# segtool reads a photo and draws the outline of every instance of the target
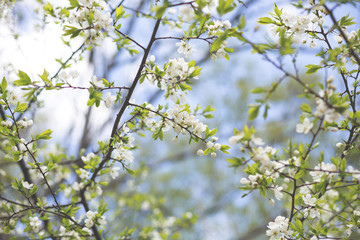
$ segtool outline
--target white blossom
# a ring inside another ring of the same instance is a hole
[[[231,22],[229,20],[225,20],[223,23],[224,28],[229,29],[231,28]]]
[[[305,218],[309,217],[313,219],[315,218],[319,218],[320,217],[320,213],[319,210],[318,210],[314,208],[306,208],[304,211],[304,216]]]
[[[79,169],[80,173],[79,177],[82,179],[89,179],[90,174],[91,173],[86,170],[82,168],[81,168]]]
[[[251,183],[250,180],[249,180],[246,178],[241,178],[240,183],[245,185],[249,185]]]
[[[93,220],[88,218],[85,220],[85,225],[87,228],[91,228],[94,224]]]
[[[38,232],[42,224],[42,221],[37,217],[29,217],[30,222],[29,223],[31,227],[32,227],[34,232]]]
[[[194,11],[191,7],[187,6],[184,6],[180,7],[180,16],[182,16],[183,21],[188,22],[193,21],[195,19],[195,15]]]
[[[242,131],[241,134],[230,137],[228,140],[231,145],[235,145],[242,139],[244,135]]]
[[[112,95],[110,92],[107,92],[106,96],[105,94],[105,101],[104,99],[105,105],[108,109],[109,108],[112,106],[116,99],[116,96]]]
[[[91,152],[86,155],[88,156],[81,156],[82,161],[86,163],[88,162],[93,158],[95,158],[95,154]]]
[[[334,38],[337,43],[341,44],[343,42],[343,38],[341,36],[337,35],[335,35]]]
[[[20,96],[15,90],[11,90],[9,93],[8,98],[9,103],[13,105],[17,105],[17,104],[20,100]]]
[[[99,80],[95,75],[92,77],[92,81],[91,81],[94,86],[98,88],[105,88],[105,86],[102,80]]]
[[[253,135],[252,134],[251,140],[254,144],[260,146],[265,144],[263,140],[259,137],[257,137]]]
[[[215,145],[213,143],[209,141],[210,142],[206,142],[208,143],[206,144],[208,148],[211,148]]]
[[[92,211],[90,210],[86,212],[86,217],[90,219],[92,219],[96,217],[97,212],[96,211]]]
[[[283,187],[275,186],[273,190],[276,198],[277,200],[281,200],[283,196],[283,193],[281,192],[283,189]]]
[[[176,43],[176,46],[178,46],[178,53],[184,54],[187,59],[193,52],[193,47],[187,42],[189,41],[181,40],[181,42]]]
[[[345,145],[343,143],[339,142],[337,144],[336,142],[336,147],[339,148],[343,147]]]
[[[145,201],[143,202],[142,202],[141,206],[141,210],[146,211],[150,209],[150,205],[151,206],[149,201]]]
[[[267,232],[266,230],[266,235],[270,237],[270,240],[280,239],[286,237],[287,237],[292,234],[292,230],[288,230],[289,221],[290,220],[282,216],[277,216],[274,222],[269,222],[267,226],[268,228]]]
[[[310,48],[315,48],[318,44],[316,42],[312,41],[311,41],[309,45]]]
[[[226,54],[226,50],[225,52],[224,48],[221,48],[217,50],[216,55],[218,58],[224,58]]]
[[[5,126],[9,128],[12,126],[12,122],[8,120],[4,120],[1,122],[1,126]]]
[[[110,174],[112,178],[113,179],[117,178],[119,175],[119,173],[120,167],[112,167],[110,171]]]
[[[315,203],[317,199],[310,194],[306,194],[306,196],[302,196],[304,203],[310,206],[315,206]]]
[[[31,184],[26,181],[22,181],[22,186],[27,189],[31,189],[33,186],[33,184]]]
[[[151,62],[155,62],[156,59],[154,55],[151,55],[149,58],[150,63]]]
[[[301,133],[307,134],[312,129],[313,125],[313,123],[307,118],[305,118],[302,123],[297,124],[296,127],[296,132]]]
[[[17,124],[19,129],[20,128],[25,128],[29,127],[33,125],[33,120],[29,119],[31,120],[27,120],[26,116],[25,118],[24,116],[23,119],[18,121]]]

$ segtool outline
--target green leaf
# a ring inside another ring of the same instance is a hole
[[[25,86],[31,84],[31,80],[29,76],[26,73],[19,70],[18,75],[19,79],[14,81],[14,85],[19,86]]]
[[[259,88],[256,88],[252,90],[251,89],[251,93],[255,94],[264,93],[262,92],[267,92],[267,89],[261,87],[257,87]]]
[[[240,20],[238,27],[239,30],[243,29],[245,27],[246,23],[245,16],[243,15],[241,15]]]
[[[50,129],[48,129],[46,130],[39,135],[36,136],[36,139],[42,139],[46,140],[51,139],[51,136],[50,136],[52,132]]]
[[[323,199],[319,199],[315,202],[317,205],[321,205],[327,203],[327,200]]]
[[[30,190],[29,195],[31,196],[35,194],[37,192],[38,188],[36,185],[33,185],[32,189]]]
[[[263,186],[261,186],[259,187],[260,193],[263,197],[266,197],[267,196],[267,192],[265,187]]]
[[[64,32],[63,36],[67,36],[70,35],[70,38],[74,38],[78,36],[82,30],[83,29],[79,29],[75,27],[66,25],[65,28],[66,28],[65,30],[65,34]]]
[[[154,140],[157,140],[159,138],[161,140],[163,140],[163,132],[162,128],[160,128],[154,132],[152,136]]]
[[[305,175],[305,172],[302,170],[299,171],[299,173],[298,171],[294,177],[295,179],[299,179]]]
[[[221,145],[220,151],[221,151],[226,154],[230,154],[227,150],[231,148],[227,145]]]
[[[5,77],[3,77],[0,87],[1,88],[1,92],[4,93],[6,91],[7,87],[7,82]]]
[[[282,14],[281,9],[280,11],[276,4],[275,2],[274,5],[274,11],[276,15],[280,18],[281,14]]]
[[[208,147],[204,152],[204,156],[208,155],[211,151]]]
[[[236,6],[234,3],[234,0],[219,0],[219,4],[217,8],[217,13],[218,11],[219,15],[223,15],[227,13],[232,11]]]
[[[49,80],[47,71],[44,69],[44,71],[42,75],[39,75],[39,76],[43,81],[46,85],[48,85],[53,86],[52,82]]]
[[[300,106],[300,107],[302,111],[308,113],[312,113],[312,109],[311,108],[308,104],[304,103]]]
[[[163,15],[168,7],[169,4],[168,1],[165,1],[163,5],[156,8],[155,10],[156,14],[155,12],[155,17],[156,19],[160,19]]]
[[[344,158],[340,160],[340,166],[339,166],[341,171],[345,172],[343,171],[345,171],[347,166],[347,162],[345,158]]]
[[[260,24],[271,24],[276,22],[272,19],[268,17],[263,17],[259,19],[258,22]]]
[[[92,106],[95,102],[96,100],[93,98],[92,98],[88,100],[87,105],[88,106]]]
[[[78,0],[69,0],[70,4],[71,7],[74,8],[79,6],[79,4]]]
[[[256,105],[258,106],[250,107],[250,108],[248,112],[249,118],[248,116],[249,120],[253,120],[258,116],[259,112],[260,105]]]
[[[353,22],[355,21],[351,21],[355,18],[351,17],[353,18],[349,18],[349,14],[341,18],[340,22],[339,20],[339,25],[342,27],[346,27],[357,23]]]
[[[303,227],[302,223],[300,219],[296,219],[295,222],[296,231],[300,233],[302,236],[303,231]]]
[[[311,74],[315,73],[320,69],[323,67],[317,65],[311,64],[304,66],[308,68],[308,71],[307,69],[306,74]]]
[[[224,50],[229,53],[233,53],[234,51],[234,49],[232,48],[225,47]]]
[[[140,84],[144,82],[146,75],[147,74],[143,74],[140,78],[139,80]]]
[[[125,13],[125,12],[122,5],[120,7],[116,8],[115,17],[116,15],[116,20],[119,20]]]
[[[129,168],[125,167],[125,169],[129,174],[134,175],[135,175],[135,171]]]
[[[205,134],[205,139],[213,136],[217,133],[217,128],[212,129],[214,130],[209,131],[209,130],[207,127]]]
[[[227,35],[225,34],[220,35],[214,42],[213,42],[211,46],[210,51],[213,52],[218,51],[216,50],[220,49],[222,43],[227,39]]]
[[[100,181],[99,184],[104,186],[108,186],[109,183],[104,181]]]
[[[242,166],[246,160],[244,159],[246,158],[240,158],[235,157],[231,158],[226,158],[226,161],[231,164],[230,165],[229,167],[234,167],[234,168]]]
[[[179,83],[179,86],[182,91],[187,91],[185,90],[191,91],[192,90],[191,86],[190,86],[186,84],[181,83],[180,85]]]
[[[55,16],[55,13],[53,8],[51,4],[49,3],[48,3],[44,5],[43,8],[45,12],[46,13],[52,16]]]
[[[27,103],[19,103],[19,101],[15,110],[15,112],[19,112],[23,113],[27,108]]]
[[[203,110],[203,113],[215,111],[215,108],[214,108],[209,105]]]

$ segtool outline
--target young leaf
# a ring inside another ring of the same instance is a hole
[[[249,120],[253,120],[258,116],[260,105],[256,105],[258,106],[250,107],[250,108],[248,112],[249,118],[248,116]]]
[[[50,129],[48,129],[46,130],[39,135],[37,135],[36,139],[38,139],[38,140],[42,139],[46,140],[51,139],[51,136],[50,136],[52,132]]]

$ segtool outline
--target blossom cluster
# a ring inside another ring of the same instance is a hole
[[[219,34],[223,33],[223,29],[230,29],[231,27],[231,22],[228,20],[223,21],[219,20],[216,20],[211,23],[207,24],[206,27],[208,31],[208,35],[211,36],[219,35]]]
[[[160,130],[165,132],[172,128],[178,136],[179,133],[183,134],[190,133],[200,138],[207,128],[207,125],[204,124],[192,114],[187,104],[182,105],[178,104],[175,104],[164,112],[160,112],[153,106],[149,103],[145,103],[140,106],[141,108],[135,106],[136,111],[143,111],[147,114],[142,118],[143,123],[153,132],[157,132]],[[160,117],[161,121],[156,121],[156,117]]]
[[[130,130],[127,126],[123,126],[122,129],[122,133],[123,133],[117,140],[114,145],[115,150],[113,152],[112,157],[117,160],[123,162],[131,163],[135,160],[132,153],[132,149],[134,148],[134,141],[135,139],[130,132]],[[113,173],[112,177],[114,178],[116,175],[116,173]]]
[[[291,236],[293,232],[294,231],[292,231],[288,229],[289,225],[289,219],[286,218],[282,216],[277,216],[274,222],[269,222],[267,228],[268,226],[268,230],[266,231],[266,235],[270,237],[270,240],[274,240],[278,239],[287,238]]]
[[[324,117],[324,120],[327,122],[331,123],[338,120],[339,119],[341,115],[333,108],[329,107],[329,103],[328,105],[323,99],[317,99],[316,101],[317,105],[316,110],[314,114],[317,117]],[[331,98],[334,93],[332,89],[325,91],[321,91],[319,95],[322,97]]]
[[[329,222],[332,218],[331,224],[336,224],[334,218],[333,212],[334,205],[341,194],[336,188],[338,182],[342,179],[349,182],[358,183],[360,178],[360,171],[349,165],[346,169],[340,163],[345,160],[332,159],[332,162],[322,162],[311,168],[307,162],[302,160],[304,152],[303,145],[293,151],[290,158],[285,160],[279,160],[277,156],[278,150],[269,146],[263,147],[264,142],[254,135],[254,130],[245,126],[243,131],[236,131],[235,135],[229,138],[230,144],[235,145],[241,142],[241,152],[249,151],[250,159],[255,163],[248,165],[245,171],[248,175],[248,178],[242,177],[240,183],[244,185],[240,189],[247,190],[259,189],[261,193],[265,196],[267,195],[266,191],[271,189],[276,199],[286,201],[292,197],[293,187],[293,182],[304,174],[302,169],[306,168],[313,181],[306,181],[297,187],[298,191],[296,192],[297,200],[294,206],[297,211],[291,218],[300,216],[314,222],[318,220],[325,222]],[[299,229],[289,225],[289,219],[278,215],[274,222],[269,222],[266,234],[270,239],[291,238]],[[351,228],[351,221],[345,223],[350,226],[347,231],[349,236],[354,229],[354,224]],[[318,193],[319,186],[323,186],[323,181],[327,183],[321,193]],[[308,130],[308,126],[301,126],[301,131]],[[274,204],[274,200],[270,198],[270,204]],[[312,235],[311,239],[317,239],[316,235]],[[247,164],[250,160],[244,161]],[[296,130],[299,130],[299,125]]]
[[[107,7],[107,3],[103,0],[79,0],[78,3],[79,4],[75,10],[71,10],[70,15],[67,20],[70,25],[65,25],[64,30],[66,35],[71,35],[71,37],[76,37],[80,32],[84,32],[86,35],[86,39],[85,43],[89,45],[92,44],[100,44],[103,38],[102,29],[109,32],[114,30],[113,21],[110,12],[106,12]]]
[[[40,228],[42,225],[42,221],[37,217],[31,217],[29,218],[30,222],[29,225],[31,226],[33,231],[36,232],[38,232]]]
[[[190,57],[194,50],[192,46],[189,42],[185,40],[181,40],[181,42],[176,43],[176,46],[178,46],[178,53],[184,54],[186,58]]]
[[[281,10],[276,7],[276,10],[274,16],[275,21],[265,19],[267,18],[260,19],[260,23],[262,20],[267,23],[274,23],[272,30],[274,34],[280,34],[280,36],[283,31],[286,35],[286,37],[291,37],[294,43],[300,43],[300,42],[304,44],[308,42],[308,38],[311,38],[309,45],[310,48],[314,48],[318,45],[316,39],[311,33],[322,27],[325,23],[325,18],[327,13],[323,6],[319,5],[315,5],[311,3],[311,11],[307,14],[299,14],[294,11],[290,11],[282,9]]]
[[[62,236],[68,236],[66,237],[61,237],[65,240],[69,240],[74,239],[78,240],[82,239],[80,233],[74,230],[70,230],[70,231],[66,229],[62,224],[59,229],[59,234]],[[83,227],[81,230],[88,235],[92,235],[92,233],[90,229],[86,227]]]
[[[192,88],[186,84],[193,79],[197,79],[197,77],[200,73],[200,68],[196,67],[194,61],[186,62],[184,58],[178,58],[170,59],[163,69],[161,69],[153,62],[156,60],[152,56],[149,62],[145,73],[146,79],[153,85],[157,85],[160,89],[165,91],[165,98],[169,98],[175,102],[179,100],[181,102],[186,102],[186,92]]]
[[[10,0],[0,0],[0,20],[3,19],[7,18],[8,15],[10,11],[14,4],[14,1]]]

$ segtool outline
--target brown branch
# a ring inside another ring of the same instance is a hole
[[[144,47],[135,40],[127,35],[123,33],[117,29],[115,27],[115,31],[117,32],[125,38],[129,40],[135,44],[143,50],[145,51],[146,50],[145,47]]]
[[[118,128],[121,118],[129,104],[130,99],[141,76],[142,69],[144,68],[146,60],[147,60],[149,53],[154,42],[156,34],[158,30],[161,20],[157,20],[150,40],[148,45],[146,49],[142,60],[134,80],[131,86],[124,102],[115,120],[112,130],[110,138],[109,149],[107,153],[107,154],[103,160],[95,170],[91,178],[91,181],[94,181],[98,173],[109,159],[110,159],[112,152],[114,149],[112,141],[113,139],[117,134]],[[88,183],[83,189],[84,192],[86,188],[86,187],[90,185],[90,183]]]
[[[192,132],[186,127],[181,124],[175,122],[174,119],[172,119],[168,117],[157,111],[152,110],[141,106],[136,104],[129,103],[129,106],[132,106],[140,108],[144,110],[146,110],[152,112],[157,115],[164,119],[168,120],[172,122],[177,125],[183,129],[185,129],[190,135],[195,137],[201,140],[206,143],[206,140],[200,136],[197,135]]]

